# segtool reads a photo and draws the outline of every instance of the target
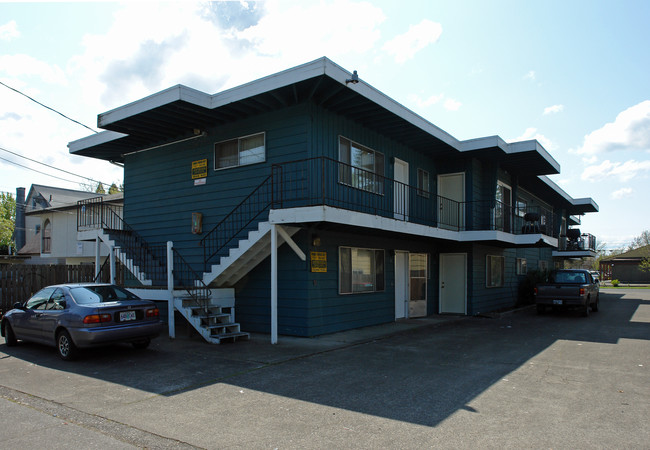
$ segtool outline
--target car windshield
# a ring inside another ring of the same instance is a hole
[[[562,284],[586,284],[586,278],[584,273],[580,272],[552,272],[549,278],[551,283]]]
[[[136,295],[126,290],[116,286],[108,285],[99,285],[95,286],[84,286],[71,288],[70,291],[73,297],[78,304],[85,304],[105,302],[110,302],[124,300],[135,300],[140,299]]]

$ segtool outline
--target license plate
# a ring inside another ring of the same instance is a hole
[[[124,311],[119,313],[120,322],[136,320],[136,312],[134,311]]]
[[[563,304],[563,300],[557,299],[558,300],[553,300],[553,304],[556,305],[561,305]]]

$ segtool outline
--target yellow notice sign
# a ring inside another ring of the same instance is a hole
[[[201,159],[203,160],[192,161],[192,179],[198,179],[207,177],[207,159]]]
[[[323,273],[327,272],[327,252],[310,252],[311,268],[311,272],[318,272]]]

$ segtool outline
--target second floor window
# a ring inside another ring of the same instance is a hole
[[[341,163],[339,169],[339,182],[356,188],[383,195],[384,191],[384,155],[381,153],[358,144],[343,137],[339,137],[339,160]]]
[[[42,231],[42,253],[51,253],[51,224],[49,220],[46,220],[43,226]]]
[[[220,169],[258,163],[265,161],[265,133],[258,133],[258,134],[247,136],[220,142],[215,144],[214,150],[215,160],[215,170]]]
[[[429,198],[429,189],[430,191],[429,182],[429,173],[422,169],[418,168],[418,181],[417,179],[418,185],[418,189],[417,194],[423,197]]]

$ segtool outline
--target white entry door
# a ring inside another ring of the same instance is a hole
[[[395,250],[395,318],[398,319],[407,317],[409,294],[409,253],[406,251]]]
[[[467,255],[464,253],[442,253],[440,256],[440,285],[439,289],[440,293],[440,313],[463,314],[467,314]]]
[[[409,191],[408,187],[409,183],[409,165],[408,163],[397,158],[394,158],[394,188],[393,192],[394,198],[394,218],[400,220],[408,220],[409,195]]]
[[[465,177],[464,173],[456,173],[454,174],[446,174],[438,176],[438,200],[439,204],[438,219],[438,227],[451,230],[459,231],[464,230],[465,224],[464,215],[465,203]]]

